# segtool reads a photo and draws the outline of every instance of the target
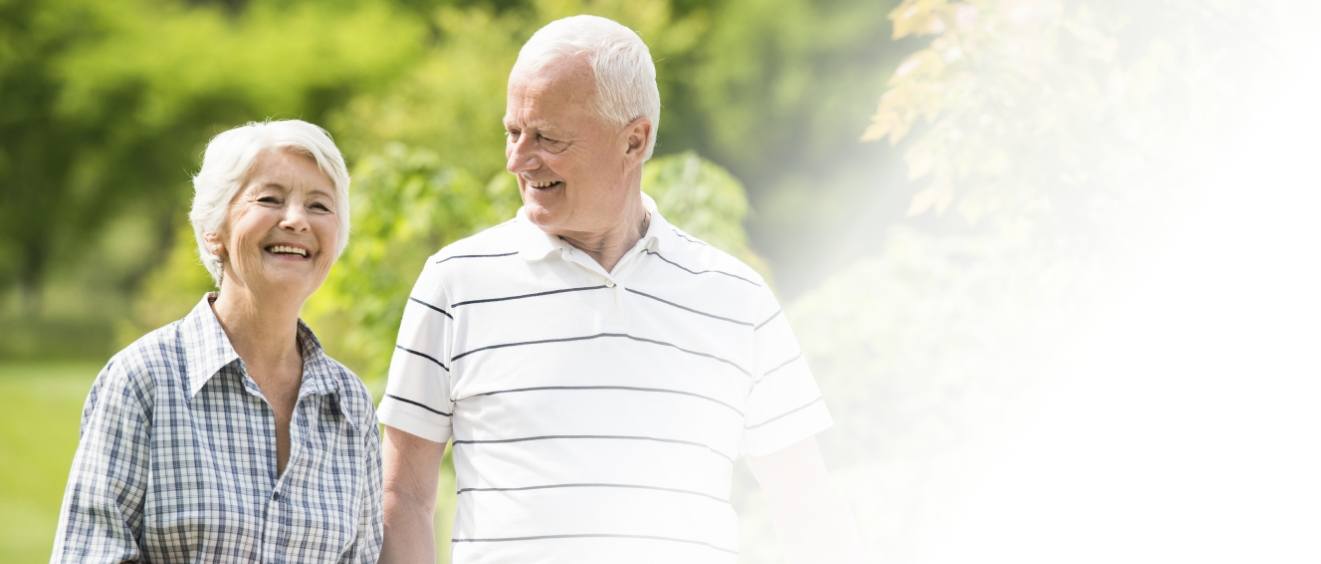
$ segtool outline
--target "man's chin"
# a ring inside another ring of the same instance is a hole
[[[525,202],[525,211],[528,218],[533,224],[545,230],[553,229],[558,222],[556,214],[550,210],[533,202]]]

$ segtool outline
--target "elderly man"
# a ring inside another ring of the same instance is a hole
[[[446,443],[453,443],[457,482],[457,509],[453,537],[453,562],[736,562],[738,527],[729,499],[733,464],[743,454],[766,492],[793,561],[832,562],[853,549],[836,498],[830,495],[813,435],[830,425],[830,417],[779,307],[761,276],[741,262],[670,225],[641,190],[642,167],[653,151],[660,106],[653,62],[645,45],[633,31],[603,17],[577,16],[547,24],[524,45],[510,76],[505,117],[507,168],[516,176],[524,205],[513,220],[446,247],[428,260],[407,302],[379,418],[387,425],[384,452],[386,533],[383,562],[434,562],[433,520],[438,470]]]

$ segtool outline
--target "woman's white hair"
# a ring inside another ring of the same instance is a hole
[[[596,87],[595,110],[601,117],[614,124],[622,126],[640,117],[647,117],[651,123],[651,133],[644,156],[649,159],[653,152],[660,119],[660,99],[656,79],[656,71],[648,47],[634,31],[610,19],[589,15],[579,15],[552,21],[537,31],[521,48],[513,72],[534,70],[564,57],[586,55],[593,69]]]
[[[219,233],[226,222],[230,204],[240,191],[257,156],[267,149],[290,150],[312,158],[333,183],[335,191],[335,214],[339,221],[336,258],[341,255],[348,242],[350,222],[348,191],[350,180],[344,159],[328,133],[319,126],[300,120],[283,120],[251,123],[222,132],[211,139],[205,150],[201,168],[193,178],[194,196],[189,216],[202,262],[219,287],[223,274],[223,260],[208,249],[205,238],[208,233]]]

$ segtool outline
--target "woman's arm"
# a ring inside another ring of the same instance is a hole
[[[379,429],[376,418],[372,416],[370,422],[363,471],[367,474],[361,493],[361,505],[357,535],[349,555],[352,562],[374,563],[378,561],[383,540],[382,480]]]
[[[83,411],[79,443],[65,491],[51,562],[114,562],[135,561],[143,558],[138,542],[142,532],[143,508],[150,462],[151,394],[142,372],[126,369],[113,359],[98,376],[90,392]]]

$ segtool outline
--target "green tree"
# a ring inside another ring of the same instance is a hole
[[[1204,164],[1186,150],[1213,136],[1236,112],[1237,93],[1269,50],[1243,48],[1261,40],[1258,10],[1239,3],[1176,1],[1155,3],[1042,0],[975,1],[905,0],[890,13],[894,38],[908,41],[913,49],[891,75],[860,145],[880,157],[901,150],[906,175],[893,184],[905,193],[907,219],[886,230],[876,249],[835,273],[787,308],[839,426],[823,438],[831,459],[843,463],[846,486],[861,498],[885,501],[856,507],[864,531],[889,560],[928,560],[912,531],[943,530],[959,495],[950,467],[981,460],[970,446],[997,445],[986,437],[1025,420],[1015,407],[1041,408],[1035,396],[1067,371],[1079,371],[1078,344],[1094,336],[1098,304],[1111,304],[1131,264],[1202,187],[1182,185],[1181,167]],[[1115,351],[1116,365],[1126,367],[1128,351]]]
[[[892,75],[862,139],[869,141],[885,140],[902,150],[909,180],[915,188],[908,209],[909,215],[953,211],[967,221],[1017,222],[1029,217],[1052,228],[1097,224],[1118,209],[1141,204],[1151,193],[1144,178],[1173,156],[1186,140],[1209,132],[1206,126],[1222,119],[1230,97],[1223,74],[1251,68],[1245,54],[1261,52],[1254,47],[1263,10],[1249,10],[1240,2],[1179,0],[1155,3],[1031,0],[1004,2],[932,0],[906,0],[891,12],[894,39],[929,37],[926,45],[910,53]]]
[[[502,117],[504,112],[506,80],[523,42],[537,29],[552,20],[580,13],[591,13],[614,18],[636,30],[649,44],[662,77],[680,72],[666,65],[694,47],[706,21],[699,14],[677,17],[666,2],[635,3],[618,0],[590,2],[575,0],[541,1],[498,10],[489,3],[439,8],[430,21],[437,37],[434,44],[417,66],[389,90],[361,94],[331,121],[352,154],[368,155],[395,141],[432,152],[444,165],[464,168],[478,178],[488,178],[504,170]],[[663,112],[658,153],[663,154],[666,137],[673,128],[666,125],[669,114]],[[662,100],[670,99],[674,89],[662,79]]]
[[[792,296],[814,285],[831,265],[874,247],[876,227],[861,222],[883,226],[891,215],[873,211],[887,200],[886,185],[893,176],[890,156],[857,144],[858,124],[866,120],[903,43],[896,45],[889,40],[885,14],[897,1],[733,0],[710,5],[709,25],[695,49],[662,80],[675,82],[675,94],[662,100],[671,119],[662,126],[661,148],[692,149],[729,169],[748,186],[753,209],[748,226],[752,240],[774,266],[783,294]],[[853,235],[840,232],[856,224],[863,228]],[[665,138],[667,126],[674,128],[673,137]]]
[[[141,0],[109,3],[80,0],[37,1],[6,2],[0,32],[0,77],[5,115],[0,121],[0,164],[4,204],[0,217],[0,252],[13,259],[0,288],[17,285],[29,310],[35,310],[43,277],[54,262],[78,259],[95,247],[105,225],[120,213],[131,213],[151,225],[155,247],[114,279],[99,281],[102,286],[131,288],[155,264],[152,259],[170,246],[182,203],[186,201],[186,178],[208,136],[236,124],[271,117],[300,117],[319,122],[356,92],[386,84],[415,58],[424,28],[382,1],[342,6],[311,3],[255,3],[238,9]]]

